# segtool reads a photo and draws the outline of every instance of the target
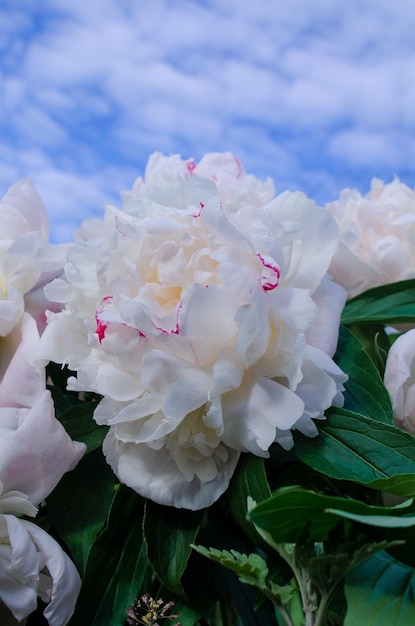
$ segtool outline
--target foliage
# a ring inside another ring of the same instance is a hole
[[[83,585],[71,626],[125,626],[144,598],[158,607],[165,601],[183,626],[256,626],[270,624],[298,626],[337,626],[364,623],[368,626],[405,626],[415,620],[415,550],[415,504],[415,437],[394,427],[390,401],[382,380],[385,359],[391,339],[384,329],[389,324],[415,320],[415,280],[373,289],[347,302],[335,360],[348,375],[344,407],[329,410],[326,420],[318,423],[319,436],[311,439],[297,433],[294,448],[288,452],[276,445],[266,460],[243,453],[228,490],[215,504],[199,513],[162,506],[145,500],[125,486],[117,484],[102,455],[101,444],[107,429],[96,425],[92,416],[98,398],[64,391],[67,372],[50,365],[49,377],[59,419],[72,437],[88,444],[87,455],[74,471],[65,476],[47,500],[39,520],[69,551],[83,577]],[[170,623],[171,616],[159,610],[157,623]],[[27,626],[34,626],[39,618],[32,615]]]

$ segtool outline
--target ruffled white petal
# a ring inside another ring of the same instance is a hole
[[[124,443],[118,440],[111,429],[103,444],[104,453],[108,462],[120,480],[145,497],[161,504],[196,510],[209,506],[221,496],[226,490],[239,458],[239,453],[222,445],[212,455],[195,461],[178,451],[170,450],[165,447],[158,449],[153,449],[145,444]],[[210,469],[206,473],[206,462]]]
[[[162,503],[195,508],[207,506],[225,490],[240,453],[245,450],[264,457],[275,440],[288,449],[292,444],[291,430],[298,427],[311,436],[317,432],[312,419],[321,419],[329,406],[341,400],[343,375],[331,360],[337,341],[339,318],[345,299],[344,292],[326,274],[339,239],[333,217],[303,195],[286,192],[274,199],[271,181],[263,183],[246,174],[238,160],[229,153],[206,155],[199,164],[157,154],[150,159],[144,179],[138,179],[131,192],[123,194],[124,212],[109,206],[103,221],[86,222],[79,231],[65,268],[65,279],[56,279],[47,289],[48,296],[65,306],[64,311],[49,315],[38,358],[67,363],[77,376],[69,379],[69,389],[94,391],[104,396],[94,415],[97,422],[111,427],[103,449],[117,476],[142,494]]]
[[[50,626],[66,626],[72,614],[81,585],[81,580],[76,568],[54,539],[33,523],[19,519],[12,515],[0,515],[0,598],[19,622],[36,609],[38,595],[48,604],[44,613]]]
[[[345,189],[337,201],[327,204],[327,208],[336,221],[340,232],[340,244],[330,266],[330,272],[336,281],[347,289],[350,298],[370,288],[415,277],[415,265],[413,229],[415,209],[415,191],[402,183],[396,176],[391,183],[385,184],[378,179],[373,179],[370,191],[363,196],[358,190]]]
[[[25,309],[33,314],[39,322],[39,330],[43,329],[45,322],[45,311],[48,306],[47,300],[42,297],[33,298],[33,291],[43,286],[47,280],[61,271],[66,258],[65,246],[48,245],[48,221],[46,211],[35,189],[29,180],[22,180],[11,187],[0,201],[0,336],[5,336],[11,332],[20,319]]]

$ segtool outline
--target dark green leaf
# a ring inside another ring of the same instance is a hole
[[[415,570],[397,561],[385,552],[381,552],[372,557],[349,573],[346,579],[345,592],[347,603],[347,611],[344,626],[355,626],[359,624],[365,624],[365,626],[408,626],[415,623]]]
[[[358,482],[373,488],[405,497],[415,496],[415,437],[392,426],[343,409],[337,409],[331,413],[326,422],[319,424],[319,436],[315,438],[307,438],[301,435],[296,436],[295,450],[299,458],[314,469],[332,478]]]
[[[144,506],[144,500],[128,488],[121,485],[115,494],[106,525],[93,544],[90,551],[81,591],[70,626],[102,626],[107,624],[113,626],[124,626],[127,608],[133,603],[135,598],[148,590],[151,583],[152,571],[147,559],[146,551],[142,536],[142,522]]]
[[[260,530],[265,539],[272,545],[284,543],[294,543],[301,540],[320,541],[326,540],[330,531],[339,521],[339,516],[358,516],[357,521],[373,525],[386,525],[385,517],[390,516],[390,525],[398,526],[400,517],[407,511],[407,507],[381,507],[371,506],[357,500],[328,496],[322,494],[296,487],[286,487],[278,490],[268,499],[257,504],[249,513],[249,518]],[[409,523],[407,517],[402,518],[401,526],[415,525],[415,516],[411,516]],[[376,517],[380,515],[380,524],[376,523]]]
[[[94,402],[82,403],[72,407],[65,411],[59,418],[59,420],[73,440],[80,441],[87,445],[87,453],[100,447],[108,431],[108,427],[97,425],[93,419],[93,412],[97,406],[97,402],[93,401]]]
[[[271,495],[265,472],[263,459],[245,453],[241,457],[227,493],[233,516],[237,522],[242,528],[246,534],[255,544],[262,541],[254,527],[247,519],[247,498],[251,497],[254,501],[258,502],[267,498]]]
[[[345,386],[346,390],[344,408],[389,424],[393,424],[393,413],[390,398],[376,367],[359,340],[346,327],[340,327],[338,348],[335,359],[340,368],[348,374],[349,378]]]
[[[373,288],[353,298],[346,303],[342,316],[342,323],[347,324],[365,322],[379,322],[392,324],[401,323],[410,323],[415,321],[415,279],[413,279]]]
[[[84,571],[90,548],[97,534],[105,523],[114,493],[114,475],[104,458],[100,449],[84,457],[72,471],[65,474],[55,489],[47,498],[47,503],[52,523],[61,537],[67,544],[80,571]]]
[[[191,546],[197,535],[203,516],[203,511],[191,511],[162,506],[147,499],[146,503],[143,530],[148,553],[148,558],[157,576],[161,582],[179,596],[184,597],[184,592],[180,581],[191,553]]]

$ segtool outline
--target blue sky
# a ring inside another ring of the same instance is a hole
[[[396,174],[412,188],[415,184],[415,3],[404,0],[156,0],[3,0],[0,15],[0,195],[22,176],[32,178],[50,214],[52,240],[70,241],[74,230],[84,218],[102,215],[105,202],[119,203],[119,192],[130,188],[136,177],[142,175],[149,155],[155,151],[200,159],[205,152],[230,150],[238,156],[247,171],[261,178],[273,177],[277,193],[286,189],[301,190],[321,204],[334,200],[345,186],[366,192],[374,175],[388,181]]]

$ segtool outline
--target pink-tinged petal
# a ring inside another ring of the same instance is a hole
[[[0,370],[2,377],[0,384],[0,407],[30,408],[36,396],[44,392],[45,388],[45,376],[44,369],[40,366],[34,367],[33,359],[39,345],[39,334],[35,320],[28,314],[24,314],[21,321],[6,338],[0,338],[1,353]]]
[[[24,310],[24,301],[22,295],[15,290],[14,299],[7,299],[9,300],[0,299],[0,337],[3,337],[10,333],[22,315]],[[0,287],[0,297],[2,296]],[[9,289],[9,296],[14,294],[11,294]]]
[[[210,458],[216,469],[216,475],[212,468],[205,474],[206,481],[202,481],[197,475],[197,461],[193,462],[189,460],[188,478],[172,458],[169,450],[165,448],[156,451],[145,444],[121,443],[110,430],[103,444],[104,453],[108,462],[121,481],[143,496],[164,505],[195,510],[201,509],[209,506],[221,496],[226,490],[239,458],[239,452],[224,447]]]
[[[28,495],[32,504],[39,504],[53,489],[66,471],[73,469],[82,457],[86,448],[84,444],[72,441],[61,424],[55,418],[54,408],[50,392],[45,390],[34,399],[31,409],[20,410],[17,423],[14,429],[2,430],[0,441],[0,476],[6,491],[18,490]],[[8,421],[8,411],[13,410],[3,406],[0,410],[0,424],[4,421]]]
[[[81,586],[81,580],[78,572],[75,566],[56,541],[40,528],[31,522],[26,521],[22,521],[38,551],[40,554],[47,572],[50,582],[47,598],[48,604],[44,612],[44,614],[50,626],[63,626],[68,623],[74,611],[77,599]],[[43,594],[42,600],[46,600],[46,596]]]
[[[27,293],[24,298],[25,310],[35,319],[40,334],[44,331],[47,322],[46,311],[52,311],[56,313],[62,309],[62,304],[55,302],[51,302],[46,296],[44,290],[44,283],[42,281]]]

